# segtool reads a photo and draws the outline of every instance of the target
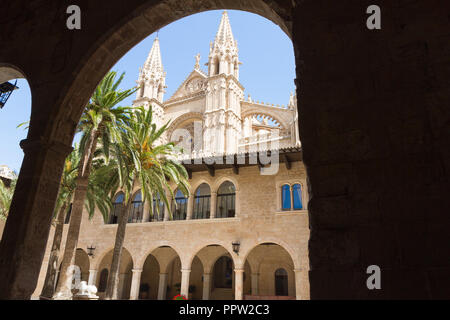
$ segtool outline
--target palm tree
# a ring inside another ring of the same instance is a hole
[[[159,144],[161,136],[167,129],[168,123],[158,129],[152,121],[152,109],[146,110],[140,106],[131,115],[122,134],[122,139],[113,146],[118,166],[119,186],[125,194],[125,208],[119,215],[112,261],[106,290],[105,299],[118,299],[118,274],[124,239],[131,206],[132,194],[135,184],[139,183],[143,200],[153,203],[153,196],[158,193],[170,211],[170,207],[164,190],[168,190],[174,196],[170,186],[171,182],[175,183],[184,194],[188,194],[188,175],[183,165],[170,158],[179,154],[179,150],[175,147],[173,143]],[[152,206],[150,206],[151,214],[153,215]]]
[[[2,179],[0,179],[0,219],[5,220],[7,218],[12,199],[14,192],[17,180],[18,179],[12,179],[10,182],[9,186],[8,186],[4,183]]]
[[[136,88],[122,91],[117,89],[124,76],[124,72],[116,82],[116,72],[109,72],[99,84],[85,109],[77,130],[83,134],[80,143],[80,163],[78,170],[76,185],[74,192],[71,217],[60,274],[60,280],[53,298],[60,299],[69,299],[72,295],[71,290],[72,274],[70,268],[74,263],[82,216],[83,208],[86,197],[89,176],[91,171],[93,159],[100,141],[103,152],[103,156],[108,162],[110,143],[120,137],[120,124],[127,119],[129,108],[115,106],[135,92]]]
[[[40,297],[46,299],[51,299],[54,293],[57,269],[64,225],[65,218],[68,213],[76,186],[76,182],[80,157],[79,146],[76,144],[74,149],[66,159],[55,210],[55,214],[58,213],[54,220],[55,229],[44,286]],[[94,216],[95,208],[99,208],[105,221],[107,220],[112,204],[106,184],[109,183],[110,176],[114,167],[110,165],[105,165],[99,162],[93,164],[93,169],[89,177],[87,197],[85,201],[85,207],[89,214],[90,219]]]

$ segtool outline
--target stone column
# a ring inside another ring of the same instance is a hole
[[[308,271],[305,267],[301,269],[294,269],[295,275],[295,279],[296,299],[299,300],[308,300],[310,299],[309,276]]]
[[[210,206],[211,204],[210,213],[210,218],[213,219],[215,218],[216,210],[217,196],[217,192],[211,192],[211,197]]]
[[[30,138],[21,141],[20,145],[24,151],[23,161],[16,187],[16,191],[13,197],[0,245],[0,299],[29,299],[36,288],[49,234],[61,177],[65,159],[72,150],[72,146],[41,138],[33,139],[30,134]],[[31,123],[31,129],[34,123],[32,118]]]
[[[184,297],[188,298],[189,292],[189,279],[191,270],[189,269],[183,269],[181,270],[182,274],[181,285],[180,294],[186,296]]]
[[[98,271],[99,270],[91,269],[89,271],[88,285],[95,285]]]
[[[240,199],[239,194],[239,189],[236,189],[235,192],[235,217],[241,216],[240,215],[240,204],[239,197]]]
[[[203,278],[203,300],[209,300],[210,296],[210,292],[211,290],[210,286],[211,280],[211,274],[209,273],[204,273]]]
[[[243,300],[243,277],[244,269],[236,269],[234,270],[235,274],[235,300]]]
[[[194,200],[194,195],[192,194],[190,194],[188,198],[187,209],[187,215],[186,220],[188,220],[192,219],[193,210]]]
[[[158,291],[157,300],[165,300],[166,298],[167,284],[167,280],[168,274],[166,273],[160,273],[159,276],[159,282]]]
[[[169,207],[167,206],[165,206],[164,219],[164,221],[168,221],[170,216],[169,209]],[[170,207],[172,204],[172,199],[171,195],[167,195],[167,199]]]
[[[259,287],[258,289],[259,282],[258,284],[259,278],[259,274],[257,273],[252,273],[251,276],[251,294],[254,295],[258,295]]]
[[[143,215],[142,222],[149,222],[150,220],[150,202],[147,198],[144,203],[143,210]]]
[[[139,299],[139,292],[142,269],[132,269],[132,279],[130,293],[130,300],[135,300]]]

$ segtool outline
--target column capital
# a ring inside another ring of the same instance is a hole
[[[184,273],[188,273],[191,272],[191,269],[181,269],[182,274],[184,271]]]
[[[237,274],[239,271],[239,273],[243,272],[242,273],[244,272],[244,268],[235,268],[234,270]]]
[[[73,147],[58,141],[48,141],[40,137],[36,139],[30,138],[24,139],[20,141],[20,147],[23,149],[24,153],[31,152],[36,150],[40,150],[44,149],[52,151],[64,157],[64,158],[68,156],[73,149]]]
[[[131,271],[134,273],[140,273],[144,270],[142,269],[132,269]]]

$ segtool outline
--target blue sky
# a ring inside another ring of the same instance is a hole
[[[229,17],[234,37],[238,41],[239,55],[242,64],[240,70],[240,81],[245,88],[245,97],[250,94],[252,99],[274,104],[287,105],[290,92],[294,92],[295,67],[294,54],[291,40],[279,27],[269,20],[258,15],[242,11],[228,10]],[[202,69],[207,70],[205,64],[208,58],[210,41],[214,40],[222,14],[222,10],[214,10],[193,15],[182,19],[170,24],[159,31],[159,35],[163,65],[167,74],[166,81],[167,88],[165,99],[169,98],[194,68],[196,54],[200,52]],[[15,128],[19,123],[29,120],[31,111],[31,94],[26,80],[20,78],[17,85],[21,88],[13,93],[4,108],[0,110],[0,164],[6,164],[18,173],[24,156],[19,146],[19,142],[26,137],[26,130]],[[112,69],[120,73],[125,70],[126,74],[121,87],[125,89],[135,86],[140,67],[144,64],[156,35],[152,34],[129,51]],[[124,101],[121,105],[131,105],[134,96]]]

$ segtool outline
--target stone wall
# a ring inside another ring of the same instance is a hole
[[[308,252],[309,228],[307,211],[281,211],[281,184],[299,182],[302,186],[306,186],[306,172],[301,162],[293,162],[290,171],[282,164],[277,175],[261,175],[258,166],[241,167],[237,176],[231,169],[216,170],[214,178],[206,172],[194,172],[190,181],[192,195],[201,183],[209,183],[212,192],[216,192],[220,185],[225,181],[232,181],[236,188],[236,216],[232,218],[223,218],[134,223],[128,223],[124,247],[130,255],[131,265],[123,274],[135,269],[142,269],[149,254],[154,254],[160,261],[161,257],[153,251],[159,247],[168,246],[174,249],[184,269],[192,269],[192,262],[198,253],[210,245],[221,245],[223,250],[221,254],[228,253],[237,267],[242,268],[246,261],[262,260],[263,254],[254,248],[260,244],[270,242],[278,244],[284,249],[286,257],[280,256],[276,259],[278,252],[274,252],[273,259],[262,273],[273,273],[277,267],[276,261],[291,259],[288,264],[278,266],[287,268],[290,280],[290,295],[295,296],[294,269],[309,270]],[[92,220],[88,220],[87,214],[84,214],[78,246],[85,251],[92,245],[96,248],[94,257],[90,258],[89,268],[95,270],[100,274],[101,270],[109,265],[105,261],[105,256],[111,256],[117,225],[104,224],[101,214],[97,212]],[[50,236],[39,279],[39,285],[33,296],[39,295],[44,278],[52,236]],[[262,282],[260,288],[266,294],[273,295],[273,283],[266,284]],[[204,267],[209,274],[212,267],[205,255],[200,255]],[[232,251],[232,241],[240,240],[240,250],[238,255]],[[302,189],[303,206],[306,207],[308,197],[306,189]],[[65,225],[64,239],[69,226]],[[173,256],[166,256],[170,259],[165,263],[170,263]],[[164,272],[167,272],[166,267],[160,265]],[[190,277],[196,278],[195,272]],[[304,283],[306,289],[309,284]]]

